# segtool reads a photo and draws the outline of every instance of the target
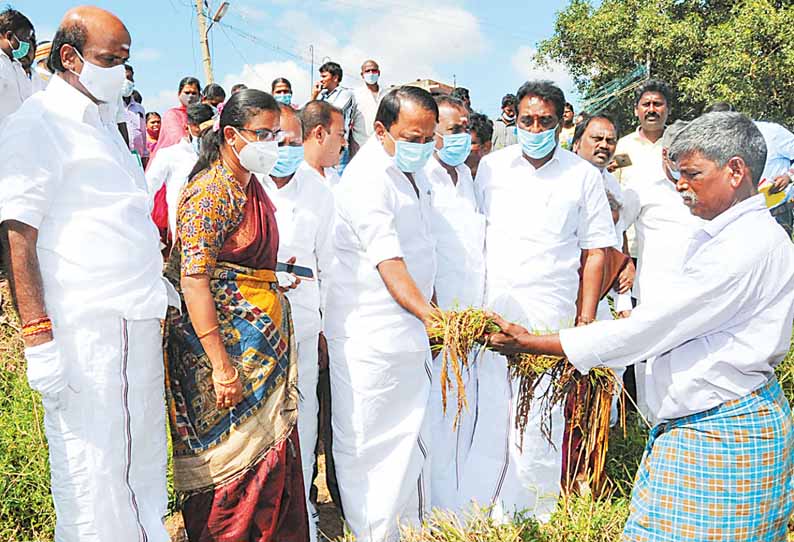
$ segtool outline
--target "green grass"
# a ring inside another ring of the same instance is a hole
[[[49,488],[49,469],[46,443],[42,426],[42,409],[39,396],[27,387],[17,321],[8,313],[0,319],[0,451],[0,542],[48,541],[53,539],[54,513]],[[598,501],[588,495],[561,500],[551,520],[543,525],[519,514],[511,524],[501,525],[489,520],[484,512],[463,519],[439,512],[434,513],[421,530],[406,531],[401,539],[406,542],[610,542],[619,540],[623,525],[628,515],[628,502],[633,478],[642,455],[647,434],[635,417],[629,417],[625,438],[622,430],[612,430],[606,471],[613,484],[613,494]],[[791,352],[777,370],[779,379],[790,402],[794,405],[794,343]],[[175,507],[169,471],[170,510]]]

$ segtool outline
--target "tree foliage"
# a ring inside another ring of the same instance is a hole
[[[651,76],[667,81],[676,92],[672,117],[690,119],[700,114],[705,106],[715,101],[727,101],[754,118],[776,121],[790,126],[794,125],[794,41],[790,32],[794,14],[794,2],[765,0],[603,0],[598,6],[589,0],[573,0],[557,17],[554,35],[538,45],[538,60],[561,62],[568,66],[581,93],[586,97],[608,82],[623,77],[640,65],[649,64]],[[612,108],[620,119],[632,119],[633,94],[629,92],[620,96]]]

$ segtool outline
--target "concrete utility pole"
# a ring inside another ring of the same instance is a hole
[[[230,3],[226,1],[222,2],[212,19],[208,27],[206,24],[206,19],[204,13],[203,4],[204,0],[196,0],[199,36],[202,48],[204,69],[207,85],[214,82],[210,52],[208,38],[209,32],[213,25],[224,17],[228,10]],[[206,6],[209,10],[209,5]]]
[[[202,49],[204,70],[205,71],[206,85],[214,82],[213,77],[212,66],[208,40],[208,31],[203,6],[203,0],[196,0],[198,27],[199,37]]]

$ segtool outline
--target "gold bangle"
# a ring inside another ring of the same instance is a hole
[[[212,328],[202,333],[197,333],[197,338],[200,340],[206,337],[216,331],[219,330],[219,325],[217,325]]]
[[[213,374],[212,378],[213,382],[219,385],[228,386],[235,383],[239,378],[239,373],[236,367],[234,369],[234,376],[227,380],[220,380],[215,378]]]

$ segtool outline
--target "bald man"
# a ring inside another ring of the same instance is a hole
[[[54,37],[49,63],[55,74],[46,89],[29,98],[4,124],[4,143],[0,150],[0,222],[7,237],[13,291],[23,328],[29,385],[43,395],[45,430],[49,445],[52,492],[57,517],[55,539],[59,542],[167,542],[169,538],[161,519],[167,511],[165,416],[160,322],[174,293],[162,278],[158,234],[149,216],[149,198],[143,173],[119,133],[114,115],[125,78],[124,64],[130,55],[130,35],[122,22],[111,13],[91,6],[69,10]]]
[[[377,62],[373,60],[366,60],[362,65],[360,75],[364,82],[364,86],[357,87],[354,91],[357,108],[357,114],[353,124],[353,139],[359,147],[363,146],[372,134],[374,130],[374,123],[379,103],[385,93],[379,82],[380,74],[380,68]]]

